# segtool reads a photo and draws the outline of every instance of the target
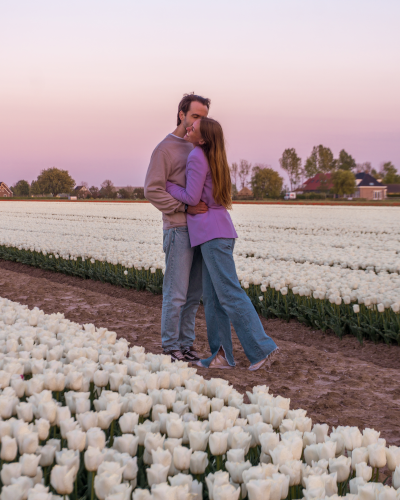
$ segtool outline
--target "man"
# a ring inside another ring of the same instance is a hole
[[[202,256],[199,248],[191,248],[186,219],[186,213],[194,215],[207,212],[208,208],[202,201],[195,208],[182,204],[166,192],[166,181],[168,180],[183,187],[187,186],[185,173],[187,158],[192,149],[192,145],[184,140],[186,129],[192,125],[196,119],[208,115],[210,100],[193,94],[185,94],[178,106],[177,128],[158,145],[153,152],[145,179],[145,196],[163,215],[163,247],[166,263],[163,285],[163,300],[161,334],[164,353],[170,355],[173,361],[197,361],[199,357],[193,347],[195,336],[195,318],[202,292]]]

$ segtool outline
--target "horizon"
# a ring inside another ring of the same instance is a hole
[[[165,4],[158,0],[142,4],[118,0],[111,5],[104,0],[71,1],[67,4],[55,4],[47,0],[39,0],[33,4],[24,0],[17,4],[4,2],[0,7],[0,61],[4,75],[2,79],[0,133],[2,144],[0,150],[1,180],[10,186],[19,180],[34,181],[42,169],[53,167],[68,170],[78,186],[83,181],[98,186],[107,178],[117,186],[142,186],[152,150],[175,126],[177,105],[183,94],[192,91],[211,98],[210,115],[220,121],[225,131],[229,164],[245,159],[253,164],[264,163],[283,174],[278,161],[285,149],[294,147],[304,163],[314,146],[321,144],[331,149],[336,158],[343,148],[359,163],[370,162],[376,170],[382,162],[391,161],[400,172],[400,119],[400,67],[395,65],[400,39],[396,23],[400,13],[400,4],[393,0],[379,2],[355,0],[330,2],[285,0],[281,2],[206,0],[200,10],[179,0]]]

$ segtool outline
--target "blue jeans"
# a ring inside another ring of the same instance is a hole
[[[231,332],[231,321],[246,355],[252,364],[257,363],[265,358],[278,347],[275,343],[265,332],[257,313],[245,291],[242,289],[237,276],[233,255],[235,240],[218,238],[200,245],[203,261],[203,298],[207,327],[208,339],[212,355],[202,362],[207,368],[217,354],[220,347],[224,349],[227,361],[230,365],[234,366]]]
[[[195,319],[202,293],[202,260],[200,247],[191,248],[187,227],[178,227],[163,231],[163,249],[165,256],[166,268],[163,283],[163,297],[161,330],[162,346],[165,351],[174,350],[191,347],[195,338]]]

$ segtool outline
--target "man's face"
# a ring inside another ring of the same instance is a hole
[[[209,109],[204,105],[197,101],[192,101],[189,109],[186,115],[181,111],[179,116],[185,129],[192,126],[194,122],[198,119],[202,117],[207,117]]]

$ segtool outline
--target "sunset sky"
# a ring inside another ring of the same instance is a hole
[[[133,0],[1,0],[0,6],[0,180],[11,185],[20,179],[34,180],[42,169],[55,166],[69,171],[78,184],[82,181],[97,185],[109,177],[116,185],[142,186],[151,151],[175,125],[177,104],[184,93],[193,91],[212,99],[210,115],[221,122],[225,131],[230,162],[244,158],[252,162],[266,163],[277,169],[284,148],[294,147],[304,161],[314,145],[322,144],[331,148],[336,157],[343,147],[359,162],[370,161],[376,169],[382,161],[392,161],[400,172],[400,0],[215,0],[189,1]]]

